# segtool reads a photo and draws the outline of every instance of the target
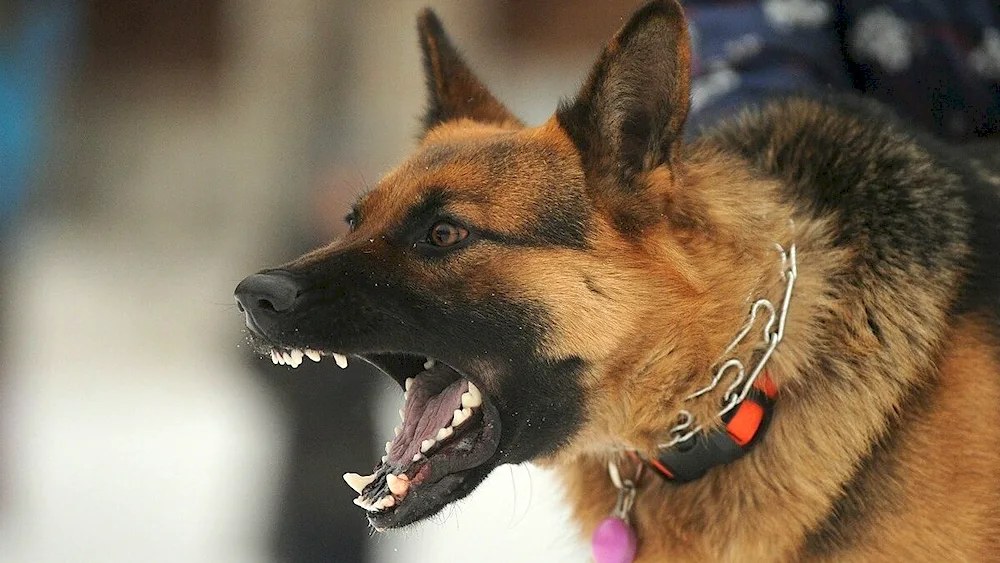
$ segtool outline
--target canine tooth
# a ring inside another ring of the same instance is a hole
[[[408,396],[409,394],[408,392],[404,392],[404,402],[408,400]]]
[[[285,351],[281,353],[281,356],[285,365],[291,365],[292,363],[292,359],[289,353],[290,352]]]
[[[405,387],[404,392],[409,392],[415,380],[416,379],[412,377],[405,379]]]
[[[386,479],[388,488],[392,494],[401,497],[405,496],[408,490],[409,486],[408,478],[404,479],[405,475],[399,476],[389,473]]]
[[[475,403],[474,407],[482,404],[482,396],[481,392],[475,384],[470,381],[468,384],[468,393],[472,396]]]
[[[439,429],[436,435],[436,441],[442,441],[453,435],[454,431],[453,427],[448,427]]]
[[[405,413],[403,409],[399,409],[398,413],[400,417],[401,421],[405,421]]]
[[[436,444],[436,439],[427,439],[421,442],[421,453],[425,453]]]
[[[388,454],[390,453],[392,445],[392,443],[391,441],[387,441],[385,445],[385,453]]]
[[[451,426],[456,427],[460,425],[466,421],[471,415],[471,410],[466,408],[467,409],[456,409],[454,412]]]
[[[332,353],[333,356],[337,365],[342,369],[347,367],[348,363],[347,358],[345,355],[337,353]]]
[[[424,456],[421,454],[423,453],[417,453],[413,455],[412,462],[416,462],[420,461]]]
[[[423,366],[425,370],[429,370],[433,368],[436,363],[436,361],[435,360],[431,358],[427,358],[427,359],[423,365]]]
[[[348,485],[357,492],[361,493],[364,488],[375,480],[375,475],[373,474],[365,476],[362,476],[356,473],[344,473],[343,478]]]
[[[401,432],[401,428],[400,426],[396,426],[394,429],[394,432],[395,436],[399,436],[399,435]]]
[[[304,349],[304,355],[310,359],[315,362],[321,362],[321,354],[317,351],[310,349]]]

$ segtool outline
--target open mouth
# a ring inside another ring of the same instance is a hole
[[[369,475],[346,473],[343,479],[359,494],[354,503],[366,510],[370,521],[378,529],[402,527],[432,515],[451,502],[464,496],[478,484],[495,464],[488,463],[497,453],[501,432],[499,412],[477,385],[445,363],[412,355],[397,355],[360,356],[378,367],[404,386],[404,404],[399,413],[401,421],[394,431],[394,437],[385,443],[385,454]],[[347,367],[347,356],[298,348],[271,348],[271,358],[274,363],[298,367],[305,357],[318,362],[325,356],[332,356],[340,367]]]

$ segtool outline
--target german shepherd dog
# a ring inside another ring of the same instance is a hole
[[[417,150],[358,200],[348,216],[349,234],[278,268],[250,275],[235,292],[258,350],[293,368],[307,358],[364,359],[396,381],[404,392],[403,421],[370,475],[345,475],[375,529],[399,528],[427,518],[467,495],[498,465],[533,461],[556,471],[584,534],[594,533],[596,558],[627,560],[638,538],[638,561],[983,561],[1000,559],[1000,161],[959,155],[866,100],[789,98],[775,100],[685,142],[684,128],[689,106],[690,46],[683,12],[674,0],[664,0],[641,8],[606,45],[579,93],[539,127],[526,127],[489,92],[460,57],[431,10],[418,17],[429,101]]]

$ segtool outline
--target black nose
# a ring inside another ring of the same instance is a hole
[[[279,271],[251,274],[240,283],[235,290],[235,296],[239,309],[246,314],[247,327],[256,332],[260,332],[261,325],[266,324],[265,318],[290,310],[293,306],[300,292],[300,285],[287,273]]]

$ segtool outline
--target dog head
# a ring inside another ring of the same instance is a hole
[[[348,216],[348,235],[278,268],[255,273],[240,284],[235,295],[252,334],[264,352],[287,353],[296,365],[303,356],[340,354],[366,359],[405,388],[403,421],[372,476],[347,476],[377,528],[399,527],[421,520],[469,493],[499,464],[554,458],[595,447],[614,431],[612,419],[641,387],[626,382],[647,360],[648,322],[684,326],[684,307],[662,310],[652,304],[683,303],[694,282],[678,245],[651,244],[649,240],[681,235],[675,226],[686,222],[676,180],[680,146],[689,98],[689,43],[682,11],[673,0],[654,2],[639,10],[605,47],[578,96],[539,127],[525,127],[480,82],[455,50],[432,11],[422,13],[418,24],[430,99],[417,151],[358,201]],[[681,342],[671,352],[683,354]]]

